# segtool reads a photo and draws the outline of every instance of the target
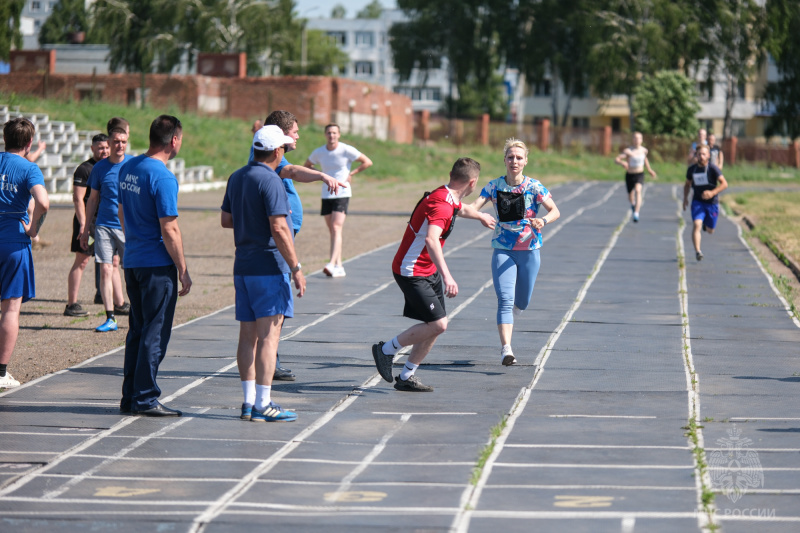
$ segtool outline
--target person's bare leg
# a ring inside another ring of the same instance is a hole
[[[251,381],[256,379],[255,362],[255,352],[257,340],[256,321],[251,322],[240,322],[240,328],[238,345],[237,350],[237,365],[241,381]]]
[[[284,315],[274,315],[268,317],[256,318],[256,327],[257,341],[255,355],[255,377],[257,385],[272,385],[275,369],[278,346],[280,338],[281,324]]]
[[[692,241],[696,252],[701,252],[701,247],[700,247],[702,235],[701,234],[703,224],[703,220],[694,220],[692,237]]]
[[[397,336],[398,342],[403,346],[415,345],[415,347],[419,344],[431,340],[435,340],[440,335],[446,331],[447,327],[447,317],[430,323],[421,323],[413,326]],[[423,359],[427,352],[422,355]]]
[[[89,262],[91,256],[78,252],[75,255],[75,259],[68,275],[68,306],[76,303],[78,299],[79,290],[82,277],[84,271]]]
[[[112,286],[113,304],[116,306],[121,306],[125,303],[123,294],[120,270],[120,259],[119,255],[115,255],[113,259],[113,267],[111,282],[112,280]]]
[[[636,183],[633,193],[635,194],[635,202],[631,202],[635,204],[635,212],[638,213],[640,212],[642,201],[642,183]]]
[[[337,266],[342,266],[342,258],[343,226],[346,216],[345,212],[335,212],[330,215],[329,229],[331,233],[331,257],[330,262],[333,263]]]
[[[114,310],[112,281],[113,271],[113,264],[101,263],[101,277],[100,290],[103,301],[104,309],[108,312]]]
[[[501,345],[501,346],[510,345],[513,331],[513,324],[498,324],[498,329]]]
[[[22,297],[3,299],[0,303],[0,364],[7,364],[9,363],[16,344],[19,330],[19,317]]]

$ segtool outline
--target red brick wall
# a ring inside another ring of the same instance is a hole
[[[323,125],[331,121],[337,111],[348,112],[351,99],[355,102],[353,113],[367,116],[388,117],[392,140],[403,143],[413,142],[413,117],[409,98],[363,82],[337,78],[309,76],[254,78],[228,78],[150,74],[144,79],[149,90],[148,105],[158,108],[175,106],[184,111],[202,111],[200,101],[212,99],[219,103],[220,114],[249,121],[265,118],[270,110],[285,109],[295,114],[301,124],[313,123]],[[0,77],[0,90],[66,100],[78,101],[95,87],[96,97],[103,101],[127,105],[141,83],[140,74],[83,75],[20,73],[13,73]]]
[[[20,72],[27,72],[42,73],[47,72],[52,74],[55,70],[56,50],[34,50],[32,51],[10,51],[10,71],[15,73]]]

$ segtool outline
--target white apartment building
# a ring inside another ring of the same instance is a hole
[[[338,76],[360,80],[379,85],[387,89],[411,97],[414,111],[426,110],[439,112],[450,89],[446,60],[442,69],[431,70],[426,73],[414,71],[409,80],[401,83],[393,64],[391,48],[389,41],[389,30],[393,24],[405,20],[401,10],[385,10],[379,19],[354,19],[312,18],[308,20],[307,29],[324,31],[350,58],[344,72],[333,73]]]

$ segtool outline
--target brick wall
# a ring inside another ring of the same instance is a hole
[[[53,73],[55,69],[56,54],[55,50],[16,50],[10,52],[10,72],[27,72],[42,73],[46,72]]]
[[[383,139],[390,138],[396,142],[409,143],[413,141],[413,118],[410,99],[377,86],[353,80],[326,77],[306,76],[255,78],[230,78],[150,74],[145,77],[148,105],[163,109],[174,106],[185,112],[197,112],[242,118],[248,121],[265,118],[270,110],[285,109],[295,114],[301,124],[313,123],[323,125],[337,120],[347,132],[348,121],[355,127],[350,131]],[[28,94],[71,101],[77,101],[89,98],[93,91],[96,99],[126,105],[134,105],[140,96],[141,78],[139,74],[82,75],[76,74],[45,74],[33,72],[13,72],[0,78],[0,91]]]

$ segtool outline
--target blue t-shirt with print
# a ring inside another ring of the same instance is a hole
[[[289,216],[290,210],[287,195],[281,179],[272,169],[262,163],[251,161],[248,165],[234,172],[228,180],[221,210],[232,215],[235,245],[234,275],[251,276],[276,275],[290,272],[290,268],[280,253],[271,232],[269,216]]]
[[[30,238],[26,235],[22,220],[27,224],[29,220],[27,209],[31,198],[30,190],[36,185],[44,185],[43,175],[38,166],[19,155],[4,152],[0,154],[0,243],[30,243]]]
[[[164,244],[159,219],[166,217],[177,217],[178,182],[174,174],[168,170],[162,162],[142,154],[128,159],[121,167],[119,173],[119,189],[120,203],[123,210],[126,239],[124,262],[126,268],[149,267],[156,267],[172,265],[173,261]]]
[[[492,247],[497,249],[512,250],[534,250],[542,247],[542,238],[541,231],[532,226],[529,219],[537,217],[539,206],[544,202],[551,198],[551,194],[543,184],[537,180],[525,176],[522,183],[516,186],[510,186],[503,176],[489,182],[481,191],[480,196],[490,198],[494,205],[497,221],[492,241]],[[500,222],[497,207],[497,190],[513,193],[523,193],[525,204],[524,219],[508,222]]]
[[[301,228],[303,220],[303,210],[301,200],[295,188],[292,180],[288,178],[281,178],[286,191],[291,211],[291,216],[294,233],[297,234]],[[290,164],[284,155],[275,172],[280,176],[282,168]],[[253,161],[253,149],[251,145],[248,163]]]
[[[100,198],[95,225],[111,228],[121,229],[118,213],[119,193],[119,171],[121,167],[130,157],[126,155],[121,162],[114,164],[108,157],[97,162],[92,169],[89,179],[89,186],[93,189],[99,192]]]

